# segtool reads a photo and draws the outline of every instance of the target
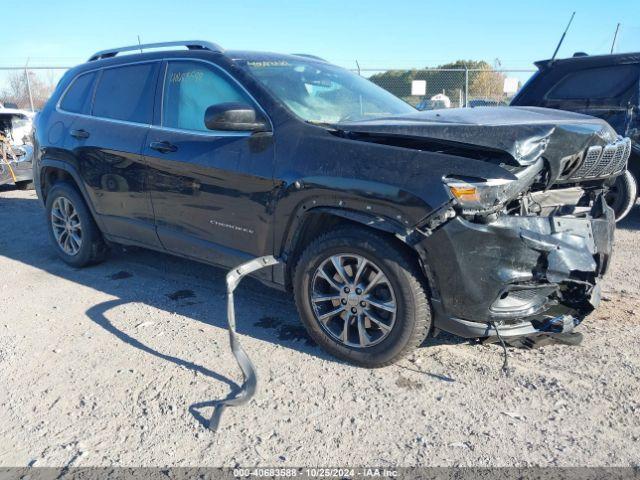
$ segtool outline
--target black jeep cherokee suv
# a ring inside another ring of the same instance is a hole
[[[282,260],[278,266],[260,271],[259,279],[294,292],[300,316],[311,336],[330,353],[359,365],[374,367],[390,364],[420,344],[429,333],[443,330],[467,337],[518,338],[569,332],[598,304],[599,280],[606,270],[611,253],[614,227],[613,211],[604,202],[608,181],[625,170],[631,144],[599,118],[539,108],[484,108],[420,112],[361,77],[311,56],[225,51],[213,44],[193,41],[151,45],[143,48],[183,45],[188,49],[118,55],[129,48],[100,52],[66,74],[36,121],[34,174],[55,249],[66,263],[79,267],[103,260],[109,242],[142,246],[229,268],[254,257],[273,255]]]

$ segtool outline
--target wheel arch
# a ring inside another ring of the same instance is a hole
[[[348,224],[358,226],[364,229],[372,230],[391,238],[419,261],[419,255],[408,239],[411,232],[397,220],[367,212],[350,209],[327,206],[316,206],[308,209],[303,207],[300,212],[292,219],[280,251],[280,257],[285,259],[284,280],[285,287],[290,290],[293,272],[299,258],[306,247],[323,233],[339,226]]]
[[[101,230],[103,227],[100,221],[100,218],[96,211],[79,173],[73,166],[65,162],[58,160],[45,158],[40,162],[39,175],[36,184],[38,195],[45,206],[48,192],[55,183],[62,182],[66,182],[72,184],[78,191],[85,202],[94,220]]]

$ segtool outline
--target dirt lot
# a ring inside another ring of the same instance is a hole
[[[337,362],[309,342],[299,325],[292,299],[248,279],[238,290],[237,316],[243,344],[257,365],[260,377],[258,396],[247,406],[226,411],[222,428],[215,436],[203,427],[203,418],[211,415],[209,401],[225,397],[239,374],[227,345],[224,271],[146,251],[115,251],[105,264],[77,271],[59,262],[49,244],[42,210],[33,193],[4,189],[0,193],[0,466],[187,465],[299,466],[530,465],[640,465],[640,208],[618,229],[614,262],[605,284],[603,305],[580,328],[586,339],[581,347],[551,346],[532,351],[509,350],[513,374],[508,379],[499,372],[502,360],[500,347],[476,345],[450,336],[432,341],[402,364],[371,372]]]

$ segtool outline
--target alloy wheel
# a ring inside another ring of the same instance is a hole
[[[55,199],[52,205],[51,212],[51,223],[54,236],[58,245],[67,255],[74,256],[78,254],[82,245],[82,224],[78,213],[72,202],[68,199],[62,196]]]
[[[323,329],[335,340],[350,347],[365,348],[378,344],[390,334],[396,321],[397,311],[396,295],[390,282],[380,267],[370,260],[355,254],[346,253],[333,255],[322,262],[316,270],[312,278],[310,293],[310,298],[316,320]]]

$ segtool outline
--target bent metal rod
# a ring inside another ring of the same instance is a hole
[[[254,396],[257,385],[257,377],[255,368],[239,341],[236,334],[236,324],[233,292],[245,276],[263,268],[278,264],[279,260],[272,256],[264,256],[252,260],[232,269],[226,276],[227,292],[227,317],[230,345],[233,354],[243,374],[244,382],[235,396],[217,402],[215,409],[209,423],[209,429],[215,432],[219,427],[222,415],[226,407],[246,404]]]

